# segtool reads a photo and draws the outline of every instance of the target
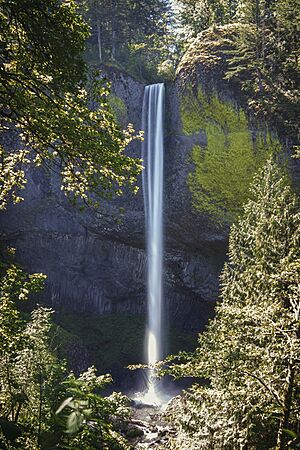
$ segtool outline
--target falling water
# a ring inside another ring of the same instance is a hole
[[[148,313],[146,339],[147,355],[147,363],[152,364],[163,358],[162,347],[162,317],[163,313],[162,280],[163,239],[162,234],[163,228],[162,224],[163,206],[163,151],[164,93],[164,84],[155,84],[146,86],[144,95],[143,110],[143,129],[145,133],[142,149],[142,155],[145,168],[143,172],[143,185],[146,225],[146,233],[148,264],[147,295],[148,305]],[[153,373],[150,373],[148,384],[148,391],[145,397],[147,401],[156,402],[159,398]]]

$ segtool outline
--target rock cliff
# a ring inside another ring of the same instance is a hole
[[[213,308],[218,292],[218,278],[225,259],[229,225],[245,197],[252,175],[269,153],[273,138],[266,130],[259,130],[250,124],[247,117],[230,96],[214,89],[207,95],[200,82],[197,89],[182,87],[179,82],[166,85],[165,162],[165,209],[164,213],[165,231],[165,277],[164,290],[171,322],[178,324],[184,329],[200,331],[213,313]],[[43,299],[57,309],[91,312],[98,314],[120,312],[137,314],[145,311],[145,283],[146,259],[144,247],[144,218],[142,190],[136,195],[125,193],[123,197],[109,201],[103,200],[98,211],[87,207],[83,212],[68,203],[58,188],[57,175],[42,169],[30,170],[28,185],[25,192],[25,201],[1,213],[1,230],[6,242],[17,248],[17,258],[27,271],[43,272],[48,276]],[[137,130],[141,127],[142,106],[144,85],[115,69],[106,69],[106,76],[111,80],[113,93],[111,103],[120,123],[131,122]],[[134,143],[129,151],[136,156],[140,156],[140,144]]]

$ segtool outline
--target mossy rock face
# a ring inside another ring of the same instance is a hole
[[[116,120],[119,125],[120,126],[124,128],[127,124],[128,120],[128,116],[127,107],[125,103],[121,98],[116,95],[111,93],[108,98],[109,103]]]
[[[59,313],[57,321],[62,329],[62,350],[66,350],[70,338],[76,339],[87,349],[93,364],[102,371],[107,371],[113,366],[117,364],[121,367],[131,364],[140,363],[143,357],[144,325],[144,319],[139,316],[132,316],[117,314],[109,314],[101,316],[86,314],[77,315],[73,313],[67,314]]]
[[[89,314],[63,313],[61,312],[56,314],[55,321],[59,326],[56,345],[58,345],[60,354],[68,359],[72,369],[78,371],[79,366],[81,371],[85,370],[80,361],[84,348],[88,355],[86,361],[88,365],[95,365],[102,373],[109,372],[113,369],[121,369],[130,364],[138,364],[144,362],[144,351],[145,331],[146,325],[144,316],[138,315],[130,315],[117,313],[113,314],[108,314],[100,316]],[[169,349],[173,354],[181,350],[193,350],[196,344],[196,337],[194,333],[184,333],[173,326],[166,338],[170,345]]]
[[[180,108],[183,131],[185,135],[194,135],[200,132],[205,133],[205,144],[201,143],[193,147],[190,157],[195,169],[189,173],[187,181],[192,197],[192,205],[195,210],[207,214],[217,224],[222,225],[231,223],[241,211],[242,204],[247,200],[249,187],[255,173],[264,163],[271,153],[279,149],[279,143],[277,139],[272,137],[267,129],[251,129],[245,112],[226,100],[221,100],[216,92],[212,92],[208,97],[198,85],[197,90],[188,89],[182,94]]]

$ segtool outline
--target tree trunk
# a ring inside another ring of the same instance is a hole
[[[38,437],[37,435],[38,440],[38,444],[40,444],[41,433],[42,423],[43,404],[43,376],[41,370],[39,372],[39,408],[38,427]]]
[[[103,59],[102,56],[102,40],[101,27],[99,17],[97,20],[97,33],[98,49],[99,59],[101,65]]]
[[[112,51],[111,55],[113,60],[117,59],[116,58],[116,32],[117,31],[113,30],[112,35]]]
[[[112,33],[111,52],[111,56],[112,60],[115,60],[116,58],[116,2],[115,0],[111,0],[111,4],[112,20]]]
[[[284,401],[284,405],[283,414],[280,421],[277,437],[277,441],[276,450],[284,450],[286,447],[285,443],[286,439],[286,435],[284,431],[286,429],[288,429],[289,424],[289,420],[292,402],[293,396],[293,392],[294,382],[295,370],[290,362],[288,365],[288,371],[286,381],[286,387]]]
[[[263,86],[261,69],[262,61],[262,48],[264,45],[263,41],[262,43],[261,29],[263,30],[263,23],[261,12],[260,4],[260,0],[256,0],[255,5],[255,13],[256,35],[256,41],[255,45],[256,47],[255,51],[256,55],[256,70],[258,82],[258,85],[260,94],[264,93],[263,92]]]

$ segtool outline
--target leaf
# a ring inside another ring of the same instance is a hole
[[[70,405],[70,404],[73,399],[73,397],[68,397],[68,398],[64,400],[57,410],[56,413],[57,414],[59,414],[66,406]]]
[[[11,441],[15,441],[20,435],[21,437],[22,432],[19,426],[15,423],[10,421],[3,417],[0,417],[0,426],[3,433],[3,434],[7,440]]]
[[[79,413],[75,411],[73,411],[69,416],[67,420],[67,433],[72,434],[77,432],[81,426],[83,421],[82,415]]]
[[[298,437],[297,433],[292,430],[287,429],[283,429],[284,432],[294,439],[297,439]]]

